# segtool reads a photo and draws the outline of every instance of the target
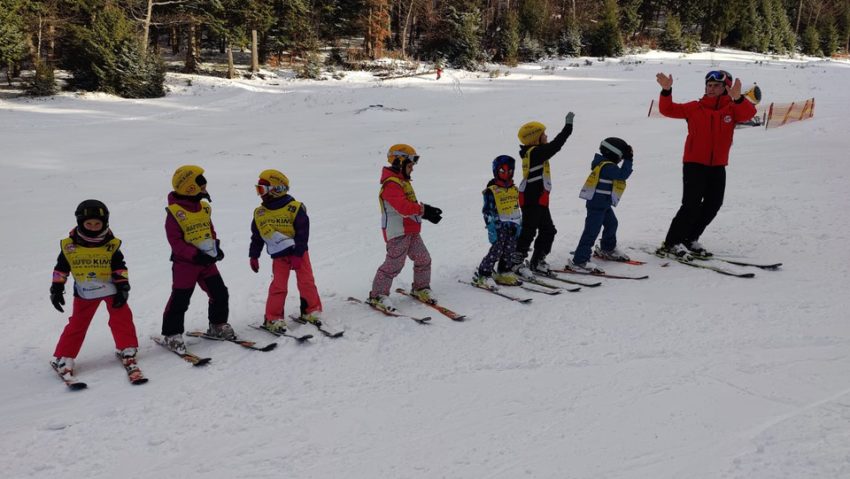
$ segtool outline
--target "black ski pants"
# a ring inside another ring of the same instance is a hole
[[[681,206],[671,223],[664,243],[669,246],[681,243],[686,245],[693,241],[697,241],[718,212],[722,205],[725,191],[726,179],[725,166],[708,166],[696,163],[683,163],[683,193]]]
[[[532,264],[538,262],[551,252],[552,245],[557,231],[553,223],[549,207],[536,204],[522,206],[522,227],[520,235],[517,241],[516,251],[522,258],[526,257],[530,248],[532,241],[534,241],[534,249],[531,260]]]

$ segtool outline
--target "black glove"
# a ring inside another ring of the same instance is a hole
[[[123,282],[119,283],[114,283],[117,290],[116,294],[113,297],[113,308],[121,308],[126,304],[128,297],[130,286],[128,282]]]
[[[424,208],[424,212],[422,218],[426,220],[435,224],[439,223],[442,218],[442,210],[438,208],[433,207],[427,204],[423,204]]]
[[[215,260],[216,262],[221,261],[224,257],[225,255],[223,251],[219,248],[218,247],[218,252],[215,258]]]
[[[629,145],[623,155],[623,159],[628,160],[633,160],[633,148]]]
[[[217,261],[217,257],[211,256],[200,250],[194,255],[193,262],[200,265],[211,265]]]
[[[65,304],[64,295],[64,283],[52,283],[50,290],[50,299],[55,309],[56,309],[60,312],[65,312],[61,306]]]

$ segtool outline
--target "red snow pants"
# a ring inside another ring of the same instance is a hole
[[[288,293],[288,282],[291,269],[290,256],[274,257],[272,266],[273,278],[269,288],[265,314],[265,319],[269,321],[285,318],[284,308],[286,297]],[[305,251],[302,257],[301,267],[295,271],[297,286],[301,300],[300,313],[305,314],[323,310],[317,289],[308,252]]]
[[[116,349],[120,350],[131,347],[138,347],[138,341],[134,325],[132,311],[127,303],[119,309],[112,306],[112,296],[94,299],[85,299],[75,296],[73,300],[72,313],[67,324],[62,333],[55,349],[54,356],[76,358],[81,348],[89,326],[101,302],[105,302],[109,315],[108,325],[112,332]]]

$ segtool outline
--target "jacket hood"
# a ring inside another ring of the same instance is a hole
[[[168,195],[168,205],[175,204],[180,206],[186,210],[192,212],[196,212],[200,211],[202,207],[201,200],[193,197],[187,197],[176,193],[172,191]]]
[[[384,183],[387,179],[391,177],[395,177],[401,180],[405,180],[401,172],[394,171],[391,167],[383,167],[381,176],[380,183]]]
[[[591,165],[591,169],[592,169],[598,166],[601,162],[605,161],[609,161],[615,164],[619,163],[618,162],[608,159],[603,156],[599,153],[596,153],[592,161]]]
[[[266,208],[274,210],[280,209],[294,200],[294,198],[288,194],[287,194],[282,197],[278,198],[274,198],[269,201],[262,200],[262,205]]]

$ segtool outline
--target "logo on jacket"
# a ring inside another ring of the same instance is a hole
[[[70,243],[65,246],[65,248],[66,252],[71,253],[75,252],[76,248],[76,245],[72,243]]]
[[[730,123],[732,122],[732,118],[731,115],[725,115],[723,119],[724,122],[726,123]]]
[[[177,210],[176,217],[178,220],[179,221],[185,221],[187,217],[186,218],[186,214],[182,211]]]

